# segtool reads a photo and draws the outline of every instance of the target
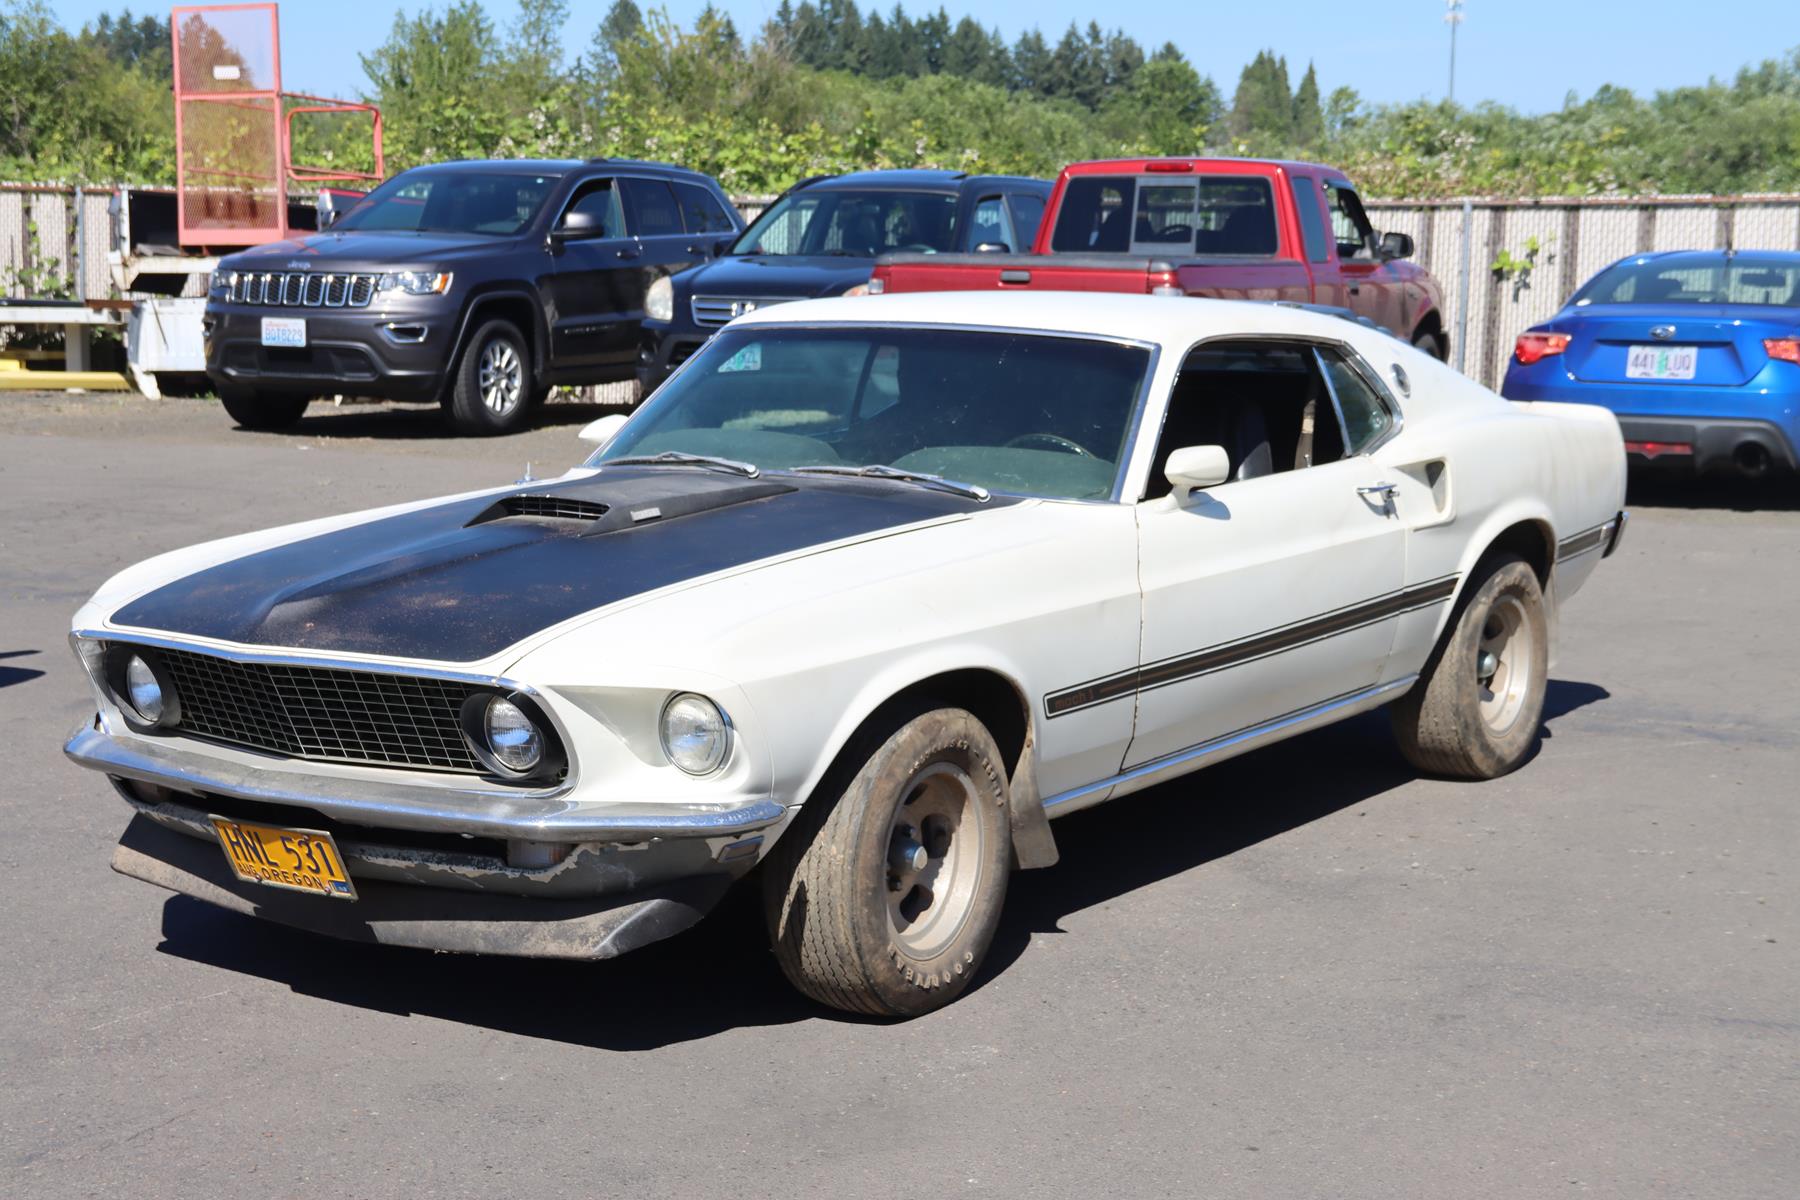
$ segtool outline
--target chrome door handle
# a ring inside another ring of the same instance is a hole
[[[1388,482],[1381,482],[1371,485],[1360,486],[1355,489],[1360,496],[1368,497],[1377,496],[1390,500],[1399,487],[1398,483]]]

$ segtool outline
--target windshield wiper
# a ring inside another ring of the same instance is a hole
[[[881,464],[869,464],[861,466],[813,465],[792,468],[793,473],[812,473],[886,479],[921,484],[949,491],[982,502],[987,502],[992,494],[982,486],[950,480],[938,475],[905,470]]]
[[[717,456],[694,454],[677,451],[665,451],[656,454],[628,456],[604,460],[597,465],[601,467],[620,465],[674,465],[712,467],[754,479],[760,475],[760,468],[753,464]]]

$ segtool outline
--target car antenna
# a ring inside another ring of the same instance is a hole
[[[537,481],[533,474],[531,461],[530,463],[529,459],[525,465],[524,473],[519,479],[514,482],[517,484],[524,484]]]

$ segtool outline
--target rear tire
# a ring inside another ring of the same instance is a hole
[[[963,709],[940,707],[859,736],[777,844],[764,865],[765,914],[775,955],[788,979],[804,994],[836,1009],[881,1016],[915,1016],[946,1005],[969,986],[998,928],[1011,862],[1008,778],[998,749],[983,723]]]
[[[1420,771],[1453,778],[1490,779],[1510,772],[1525,762],[1538,738],[1547,679],[1548,627],[1542,593],[1535,571],[1517,556],[1504,555],[1485,560],[1465,592],[1450,625],[1414,688],[1391,707],[1392,726],[1403,754]]]
[[[243,429],[257,431],[281,430],[291,427],[301,419],[310,402],[310,397],[281,395],[259,395],[254,392],[220,392],[220,399],[228,415]]]
[[[482,322],[469,338],[458,362],[447,406],[453,428],[466,435],[489,436],[513,433],[527,426],[543,392],[536,383],[529,342],[512,322],[497,318]]]

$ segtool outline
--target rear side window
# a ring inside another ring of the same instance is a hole
[[[735,231],[736,226],[719,201],[709,190],[699,185],[677,181],[673,185],[678,198],[684,224],[688,233],[727,233]]]
[[[1313,263],[1320,263],[1328,261],[1329,256],[1317,184],[1311,177],[1293,176],[1290,180],[1296,208],[1301,224],[1307,260]]]
[[[1057,215],[1051,248],[1058,252],[1100,252],[1125,253],[1130,249],[1137,180],[1130,177],[1077,176],[1068,179]]]
[[[628,178],[622,181],[628,203],[631,207],[635,232],[640,237],[648,237],[683,234],[684,229],[674,194],[668,183],[658,180]]]
[[[1346,447],[1351,454],[1360,453],[1386,435],[1393,427],[1395,419],[1387,404],[1361,374],[1335,350],[1320,348],[1318,353],[1343,421]]]

